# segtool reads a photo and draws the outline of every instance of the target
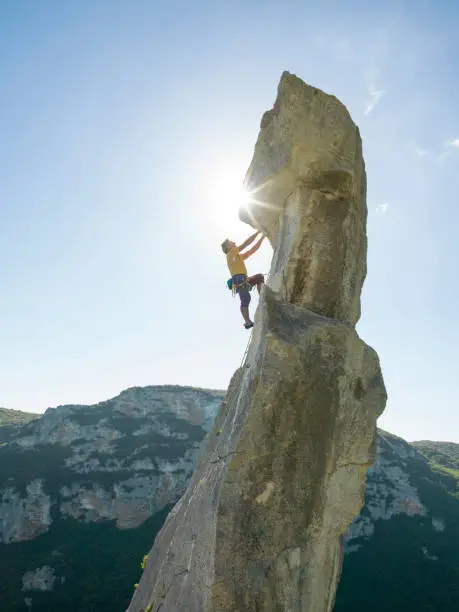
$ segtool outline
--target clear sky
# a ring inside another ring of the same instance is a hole
[[[368,176],[369,240],[368,269],[359,334],[379,352],[390,400],[379,426],[408,439],[459,440],[459,356],[458,289],[459,171],[458,2],[437,1],[273,1],[79,0],[75,2],[0,0],[0,406],[39,412],[63,403],[94,403],[115,395],[128,386],[173,383],[224,389],[241,359],[249,336],[241,324],[238,305],[226,288],[227,272],[219,244],[227,235],[241,241],[251,230],[238,222],[232,196],[250,163],[262,113],[272,106],[283,69],[342,99],[361,129]],[[267,243],[250,262],[249,272],[268,272],[271,252]]]

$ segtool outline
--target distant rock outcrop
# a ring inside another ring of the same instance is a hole
[[[366,271],[366,180],[359,133],[344,106],[338,100],[284,72],[273,109],[264,115],[246,184],[260,204],[251,205],[244,219],[267,234],[274,250],[268,285],[262,292],[251,342],[243,366],[235,373],[210,435],[206,440],[187,491],[173,509],[158,536],[128,611],[171,612],[227,612],[283,611],[331,612],[341,570],[343,533],[362,508],[366,471],[375,459],[376,420],[385,407],[386,395],[377,354],[358,337],[354,327],[360,315],[360,294]]]
[[[377,460],[368,471],[364,505],[359,516],[348,529],[345,538],[345,557],[343,571],[333,612],[384,612],[391,610],[426,612],[433,610],[453,612],[459,609],[458,569],[459,543],[459,444],[426,441],[410,444],[394,435],[380,430],[377,442]]]
[[[21,591],[52,591],[56,580],[55,572],[53,568],[45,565],[44,567],[38,568],[34,571],[30,571],[25,573],[22,579],[23,586]]]
[[[116,397],[93,406],[69,405],[47,410],[44,415],[30,415],[4,410],[0,411],[0,573],[4,578],[0,583],[0,611],[23,612],[25,604],[35,610],[64,609],[69,612],[93,609],[102,611],[128,605],[132,586],[138,579],[141,561],[148,549],[150,534],[155,534],[171,507],[184,492],[192,474],[200,444],[211,426],[224,395],[221,391],[175,386],[130,388]]]
[[[43,415],[21,425],[7,423],[0,428],[0,434],[9,439],[0,446],[0,544],[33,539],[48,530],[53,520],[71,518],[92,522],[115,519],[118,528],[135,528],[183,494],[194,464],[194,458],[204,433],[202,429],[210,427],[222,397],[221,392],[182,387],[162,387],[130,388],[115,398],[94,406],[69,405],[47,410]]]

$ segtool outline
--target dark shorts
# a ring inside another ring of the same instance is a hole
[[[257,274],[248,278],[244,275],[234,275],[232,278],[233,285],[237,294],[240,296],[241,307],[248,307],[250,303],[251,299],[250,290],[256,285],[264,282],[264,278],[262,274]]]

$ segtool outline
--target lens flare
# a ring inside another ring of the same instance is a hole
[[[241,219],[256,227],[255,219],[253,214],[258,206],[267,209],[276,209],[273,205],[261,199],[266,187],[270,187],[268,183],[254,189],[249,189],[244,183],[245,167],[233,165],[224,165],[209,170],[209,179],[206,181],[202,203],[205,208],[207,220],[219,235],[236,235],[246,232],[246,226],[241,223]]]

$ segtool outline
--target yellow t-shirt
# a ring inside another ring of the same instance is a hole
[[[244,261],[239,252],[239,251],[236,245],[226,254],[228,267],[232,276],[242,274],[247,276],[247,269],[245,265]]]

